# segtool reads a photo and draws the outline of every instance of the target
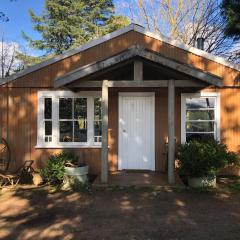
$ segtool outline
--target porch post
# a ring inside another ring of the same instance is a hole
[[[143,62],[139,60],[135,60],[134,63],[134,81],[142,81],[143,79]]]
[[[108,80],[104,80],[102,86],[102,141],[101,160],[101,182],[103,183],[107,183],[108,179]]]
[[[169,80],[168,85],[168,180],[169,184],[174,184],[175,182],[175,177],[174,173],[175,167],[175,113],[175,84],[174,80]]]

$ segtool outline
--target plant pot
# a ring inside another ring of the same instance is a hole
[[[80,182],[83,183],[87,182],[88,178],[88,166],[83,166],[81,167],[65,167],[65,175],[66,175],[70,177],[74,178]]]
[[[216,176],[212,177],[197,177],[199,178],[189,177],[188,180],[188,185],[191,187],[195,188],[212,187],[216,187]]]

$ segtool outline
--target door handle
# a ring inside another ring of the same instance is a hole
[[[123,133],[126,133],[126,131],[127,130],[123,129]]]

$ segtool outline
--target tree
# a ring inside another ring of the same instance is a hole
[[[235,0],[223,0],[222,3],[221,7],[222,9],[222,14],[224,18],[226,21],[225,32],[226,36],[235,38],[236,39],[240,39],[240,1]]]
[[[197,43],[197,39],[201,37],[205,39],[205,51],[227,58],[233,61],[237,61],[236,54],[236,49],[237,43],[234,39],[226,38],[224,34],[224,28],[225,22],[221,15],[221,9],[218,1],[214,0],[201,0],[203,1],[195,0],[128,0],[129,14],[131,19],[145,26],[148,30],[156,32],[161,35],[164,35],[178,40],[188,45],[196,47]]]
[[[122,17],[114,17],[114,6],[112,0],[45,0],[45,8],[40,16],[35,15],[33,11],[30,11],[30,15],[34,26],[34,30],[38,31],[42,38],[38,40],[33,40],[25,34],[23,34],[25,38],[29,43],[31,47],[41,50],[45,50],[47,54],[60,54],[64,51],[70,48],[83,44],[92,39],[101,36],[111,30],[123,25],[128,24],[128,21]]]
[[[10,42],[10,43],[5,42],[4,34],[2,34],[0,42],[0,78],[2,78],[2,79],[8,76],[16,70],[19,66],[19,62],[16,58],[17,51],[19,50],[19,46],[18,44],[14,42]]]
[[[44,55],[43,57],[41,56],[39,57],[30,55],[23,51],[17,51],[15,56],[17,61],[19,61],[19,65],[17,69],[15,69],[15,72],[26,69],[27,68],[34,65],[46,60],[51,57],[49,56],[45,57]]]
[[[112,16],[106,21],[106,25],[104,30],[103,31],[104,34],[110,33],[117,30],[122,28],[130,24],[130,23],[129,19],[123,16]]]

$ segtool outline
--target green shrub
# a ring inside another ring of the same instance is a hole
[[[218,172],[220,170],[226,166],[231,165],[239,165],[239,158],[237,154],[228,150],[226,145],[225,145],[213,140],[203,141],[198,141],[194,140],[196,141],[191,141],[180,146],[178,150],[179,168],[180,174],[190,177],[196,177],[215,176]]]
[[[64,169],[66,163],[77,164],[77,160],[76,155],[75,157],[73,153],[63,151],[61,153],[50,156],[47,162],[46,167],[41,170],[41,174],[44,180],[50,184],[53,185],[58,185],[62,184],[64,176],[65,171],[65,167]]]

